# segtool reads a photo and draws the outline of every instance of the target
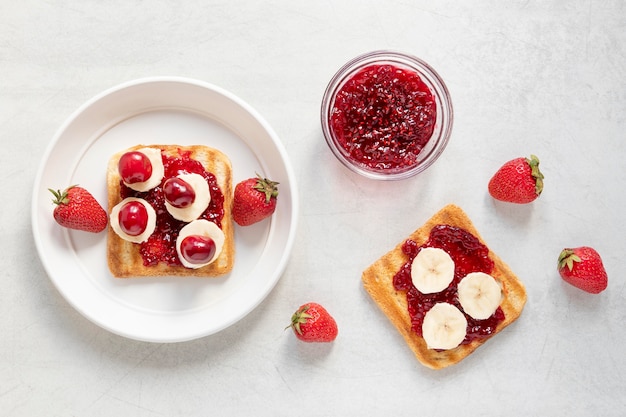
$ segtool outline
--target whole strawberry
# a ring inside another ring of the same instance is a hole
[[[305,342],[330,342],[334,341],[338,333],[338,328],[336,322],[333,317],[329,314],[325,308],[318,304],[310,302],[300,306],[296,312],[292,315],[291,324],[287,328],[291,327],[297,338]]]
[[[524,204],[532,202],[540,195],[543,190],[543,182],[544,176],[539,169],[539,160],[534,154],[529,158],[520,157],[507,162],[493,175],[488,185],[489,192],[493,198],[501,201],[520,204]]]
[[[108,223],[108,216],[106,212],[94,197],[84,188],[75,185],[69,187],[63,191],[50,189],[49,190],[54,196],[53,203],[56,204],[53,213],[54,218],[59,225],[67,228],[96,233],[103,231],[106,227]]]
[[[278,183],[262,177],[257,174],[257,178],[250,178],[240,182],[235,186],[232,210],[233,220],[241,226],[247,226],[258,222],[272,215],[276,208],[278,192]]]
[[[584,246],[575,248],[565,248],[560,254],[558,258],[558,270],[562,278],[570,284],[587,292],[595,294],[599,293],[606,289],[608,284],[608,277],[599,254],[594,248]]]

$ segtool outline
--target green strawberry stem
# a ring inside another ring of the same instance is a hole
[[[580,262],[581,258],[575,254],[573,250],[569,249],[564,249],[560,254],[558,258],[558,268],[561,269],[565,268],[566,265],[570,272],[572,270],[575,262]]]
[[[541,172],[539,168],[539,164],[540,162],[537,156],[531,154],[531,157],[525,159],[531,168],[531,174],[535,181],[535,191],[537,195],[540,195],[543,190],[543,182],[544,176]]]
[[[77,186],[78,185],[73,185],[69,187],[62,191],[60,190],[54,190],[50,188],[47,189],[52,193],[54,197],[53,202],[54,204],[59,205],[64,204],[64,205],[69,203],[68,193],[70,189]]]
[[[266,202],[269,203],[272,197],[278,197],[278,190],[277,185],[280,183],[261,177],[257,172],[257,181],[254,187],[254,189],[261,192],[265,194]]]
[[[286,327],[285,330],[291,327],[295,329],[298,334],[303,335],[301,330],[300,325],[306,323],[307,319],[311,318],[312,316],[306,312],[309,308],[309,306],[306,306],[301,309],[297,311],[292,315],[291,320],[291,324]]]

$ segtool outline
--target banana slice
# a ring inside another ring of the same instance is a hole
[[[496,311],[502,300],[502,290],[499,284],[491,275],[481,272],[474,272],[469,274],[460,281],[458,285],[458,298],[462,308],[468,315],[475,319],[480,320],[487,319]]]
[[[436,304],[425,314],[422,327],[422,335],[429,349],[441,349],[446,350],[455,348],[460,345],[466,336],[467,328],[467,320],[464,314],[456,307],[448,303],[443,302]]]
[[[411,271],[412,282],[419,291],[424,294],[430,294],[440,292],[447,288],[452,281],[454,277],[455,264],[449,254],[440,248],[426,247],[421,250],[412,262]]]

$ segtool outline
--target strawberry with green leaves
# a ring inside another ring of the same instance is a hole
[[[72,229],[95,233],[99,233],[107,227],[108,221],[108,216],[106,212],[90,192],[83,188],[76,185],[73,185],[62,191],[50,189],[48,190],[54,195],[53,202],[56,206],[53,212],[54,218],[58,224],[64,227]]]
[[[516,158],[505,163],[493,176],[489,182],[488,186],[488,190],[491,196],[496,199],[501,201],[519,204],[525,204],[533,201],[543,192],[543,182],[544,176],[539,169],[539,160],[534,154],[529,158]]]
[[[287,328],[292,328],[294,333],[298,339],[308,343],[317,342],[331,342],[335,340],[338,334],[338,330],[337,323],[324,307],[319,304],[310,302],[300,306],[296,312],[292,316],[291,323]]]
[[[601,258],[599,254],[595,249],[585,246],[580,247],[563,249],[558,258],[558,270],[563,280],[576,287],[582,290],[590,293],[597,294],[605,290],[608,284],[608,277]]]
[[[278,183],[262,177],[257,174],[257,177],[247,179],[238,183],[235,188],[233,198],[232,212],[233,220],[241,226],[247,226],[258,222],[272,215],[276,208],[278,193]]]

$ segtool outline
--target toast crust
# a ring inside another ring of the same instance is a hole
[[[527,297],[525,288],[519,279],[503,261],[489,248],[489,256],[495,265],[491,274],[501,283],[503,290],[503,300],[500,306],[505,315],[505,319],[499,323],[491,335],[477,339],[453,349],[440,351],[427,348],[425,340],[411,329],[411,321],[407,308],[406,292],[396,291],[393,285],[393,277],[408,260],[402,249],[403,241],[368,267],[362,274],[362,281],[365,289],[402,336],[419,361],[424,365],[433,369],[441,369],[459,362],[488,340],[512,323],[520,316],[526,302]],[[419,246],[429,240],[430,231],[440,223],[461,228],[472,234],[484,245],[488,247],[469,218],[458,206],[450,204],[444,207],[410,235],[406,239],[413,239]]]
[[[181,266],[170,266],[162,262],[152,266],[144,266],[142,257],[139,251],[140,245],[126,241],[118,236],[109,225],[107,233],[107,254],[108,266],[112,275],[117,278],[173,276],[171,277],[216,277],[225,275],[233,269],[235,256],[234,231],[231,214],[232,202],[232,168],[229,158],[219,150],[201,145],[182,146],[176,145],[137,145],[112,155],[108,162],[106,179],[108,199],[108,212],[122,200],[120,194],[122,185],[117,166],[121,156],[126,152],[147,147],[161,149],[163,154],[173,157],[178,157],[180,152],[189,153],[190,157],[200,162],[206,170],[214,175],[224,198],[224,215],[221,222],[221,228],[225,236],[225,241],[222,251],[216,260],[210,264],[197,269],[192,269]]]

